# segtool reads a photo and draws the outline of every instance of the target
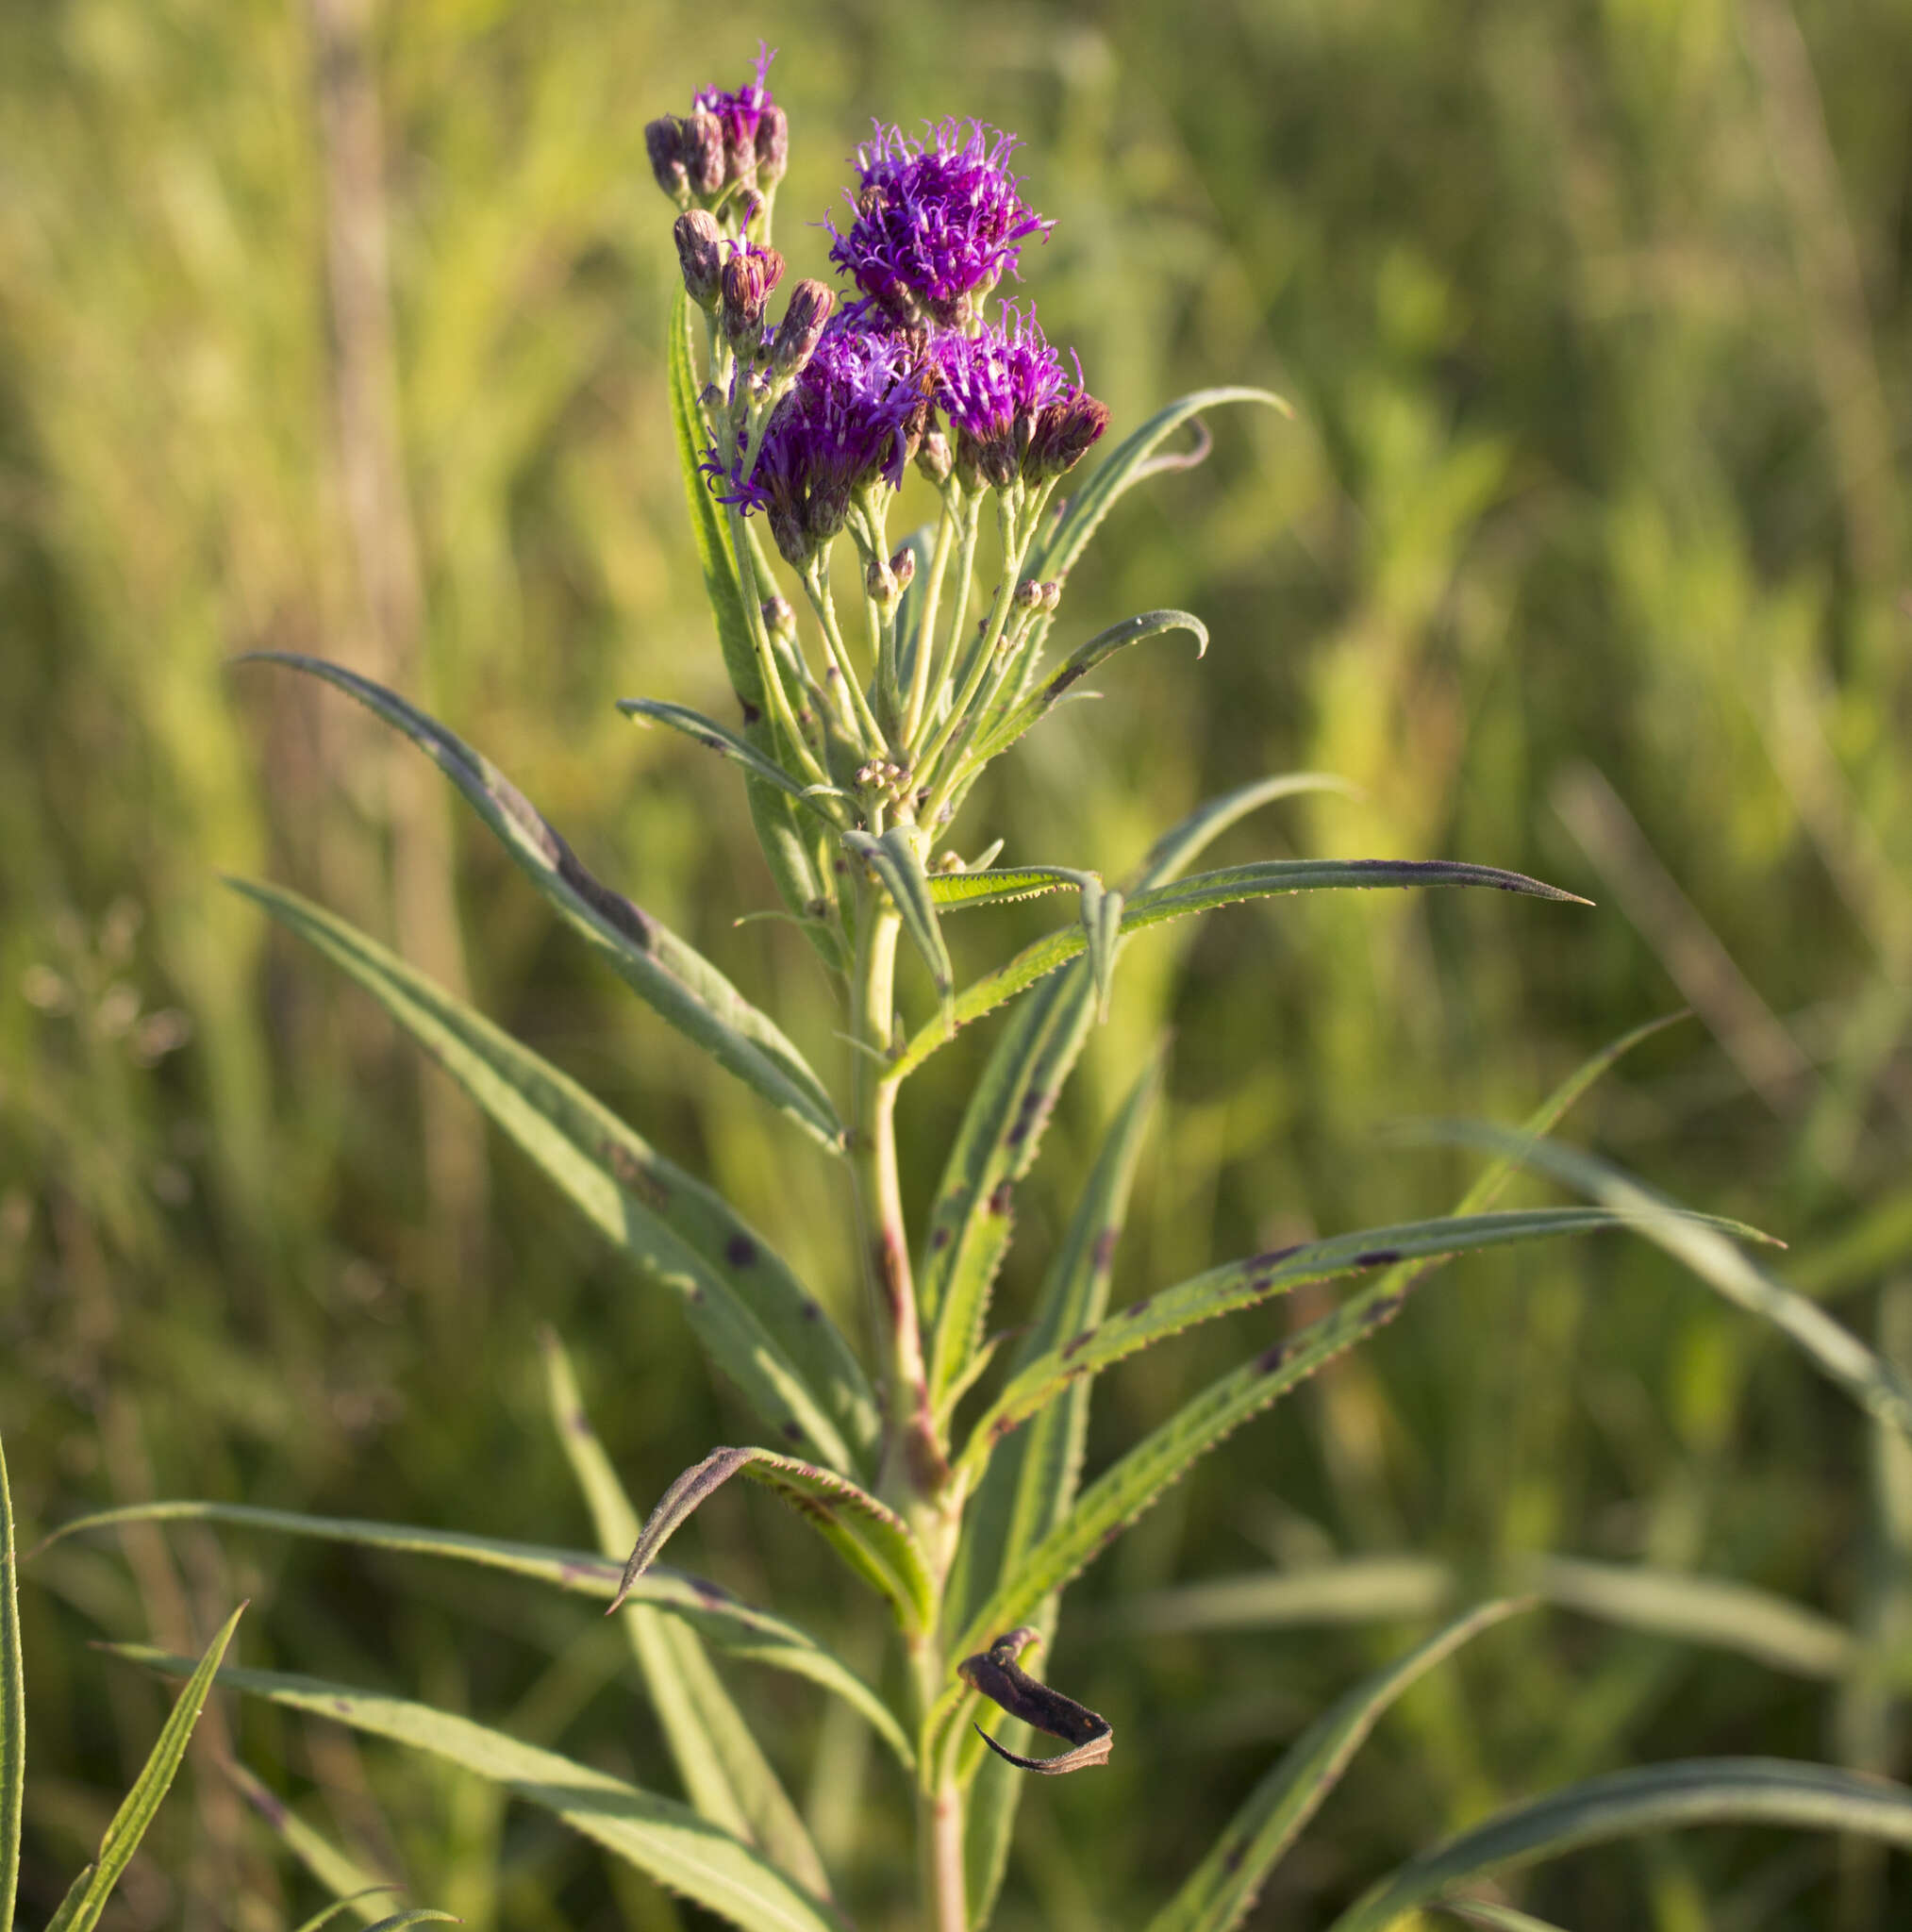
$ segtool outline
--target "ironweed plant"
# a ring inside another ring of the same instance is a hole
[[[1754,1231],[1684,1211],[1542,1137],[1629,1039],[1588,1062],[1515,1135],[1471,1131],[1495,1160],[1450,1217],[1363,1230],[1234,1260],[1109,1311],[1110,1271],[1160,1069],[1146,1070],[1115,1115],[1024,1329],[989,1334],[990,1291],[1011,1238],[1013,1202],[1134,934],[1241,900],[1314,890],[1483,886],[1560,902],[1573,896],[1523,875],[1461,861],[1286,859],[1190,872],[1207,843],[1260,806],[1334,782],[1316,774],[1272,777],[1203,805],[1116,885],[1081,864],[998,864],[1002,842],[961,818],[981,775],[1127,646],[1179,631],[1208,642],[1196,615],[1155,609],[1051,649],[1072,570],[1124,491],[1191,458],[1166,451],[1173,433],[1224,404],[1287,407],[1258,389],[1207,389],[1173,403],[1084,469],[1110,425],[1078,366],[1001,287],[1053,225],[1024,201],[1010,138],[971,121],[872,135],[829,247],[841,285],[785,278],[772,224],[790,139],[763,61],[735,92],[711,88],[647,130],[683,273],[667,336],[670,400],[697,558],[741,721],[728,725],[660,698],[625,701],[633,717],[680,731],[736,765],[780,902],[840,988],[846,1052],[836,1087],[714,964],[582,865],[559,835],[489,760],[398,695],[334,664],[279,657],[355,696],[431,757],[539,890],[636,994],[843,1168],[873,1343],[864,1352],[740,1213],[563,1074],[339,918],[274,886],[240,888],[374,996],[682,1316],[761,1424],[761,1441],[712,1449],[676,1477],[641,1523],[593,1431],[557,1340],[544,1364],[554,1422],[596,1524],[598,1554],[210,1503],[143,1505],[68,1525],[189,1516],[457,1559],[602,1600],[620,1617],[685,1788],[674,1800],[444,1710],[330,1682],[220,1666],[231,1624],[199,1665],[147,1778],[57,1925],[91,1926],[214,1680],[448,1759],[554,1814],[667,1887],[752,1932],[828,1932],[851,1912],[711,1653],[804,1675],[870,1725],[915,1809],[923,1926],[953,1932],[987,1923],[1000,1890],[1023,1776],[1089,1770],[1122,1748],[1108,1723],[1036,1671],[1071,1580],[1227,1434],[1393,1319],[1427,1271],[1462,1251],[1623,1224],[1671,1250],[1721,1292],[1774,1324],[1874,1416],[1906,1429],[1912,1397],[1895,1370],[1744,1257]],[[1455,1890],[1480,1874],[1618,1835],[1737,1817],[1912,1840],[1912,1791],[1807,1764],[1715,1758],[1612,1774],[1502,1813],[1383,1877],[1336,1922],[1338,1932],[1372,1932],[1426,1905],[1504,1927],[1538,1922]],[[1425,1672],[1534,1598],[1488,1596],[1331,1705],[1275,1764],[1150,1924],[1153,1932],[1215,1932],[1237,1924],[1381,1714]],[[810,1632],[657,1559],[699,1503],[734,1476],[758,1483],[801,1513],[888,1614],[894,1664],[874,1683]],[[1332,1311],[1245,1360],[1084,1484],[1088,1410],[1101,1372],[1187,1328],[1340,1276],[1357,1283]],[[898,1170],[898,1113],[908,1079],[964,1026],[1011,1007],[959,1121],[923,1226],[911,1228]],[[957,985],[944,918],[1051,893],[1072,915],[978,979]],[[17,1847],[22,1729],[10,1522],[6,1525],[6,1847]],[[1501,1210],[1491,1201],[1520,1164],[1547,1170],[1587,1198],[1580,1205]],[[889,523],[911,467],[934,493],[934,519],[898,539]],[[905,1020],[897,963],[906,943],[926,970],[934,1008]],[[337,1890],[337,1866],[294,1844]],[[161,1671],[191,1663],[125,1645]]]

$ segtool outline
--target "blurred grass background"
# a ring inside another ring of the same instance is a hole
[[[559,1328],[636,1496],[745,1425],[661,1301],[633,1285],[377,1017],[219,887],[220,872],[264,873],[322,897],[455,983],[729,1191],[852,1324],[859,1308],[825,1166],[587,962],[422,766],[318,688],[233,656],[275,647],[335,655],[398,684],[495,758],[607,874],[691,939],[835,1066],[829,990],[788,928],[731,922],[770,896],[729,771],[610,709],[637,693],[727,711],[668,446],[660,345],[674,259],[640,130],[707,81],[737,85],[764,30],[794,135],[777,239],[804,274],[866,120],[975,113],[1023,134],[1030,199],[1059,221],[1023,287],[1124,425],[1198,384],[1261,381],[1295,398],[1299,424],[1223,414],[1208,465],[1138,491],[1070,591],[1072,634],[1169,603],[1209,621],[1209,658],[1139,654],[1029,745],[972,806],[973,845],[1118,871],[1197,798],[1277,768],[1332,768],[1366,793],[1268,813],[1223,852],[1462,857],[1533,871],[1599,900],[1590,913],[1466,894],[1282,902],[1142,943],[1028,1188],[1001,1307],[1030,1291],[1113,1098],[1172,1024],[1172,1081],[1119,1268],[1117,1298],[1272,1241],[1441,1210],[1466,1181],[1460,1158],[1389,1145],[1388,1123],[1428,1113],[1514,1120],[1592,1049],[1683,1002],[1699,1016],[1641,1047],[1581,1111],[1578,1131],[1671,1193],[1787,1238],[1786,1273],[1887,1348],[1912,1350],[1912,849],[1904,456],[1912,356],[1912,10],[1832,1],[1200,0],[1198,5],[725,8],[489,0],[50,0],[0,12],[0,1404],[27,1536],[86,1507],[184,1493],[582,1543],[589,1531],[543,1421],[532,1331]],[[1118,1727],[1110,1769],[1028,1794],[1002,1923],[1083,1928],[1140,1923],[1283,1744],[1412,1621],[1188,1635],[1139,1629],[1136,1602],[1171,1583],[1401,1551],[1470,1574],[1538,1551],[1704,1571],[1778,1591],[1850,1629],[1845,1663],[1818,1680],[1549,1612],[1499,1631],[1392,1717],[1262,1903],[1257,1924],[1317,1925],[1387,1862],[1505,1799],[1621,1763],[1760,1751],[1904,1773],[1912,1472],[1789,1356],[1644,1247],[1606,1241],[1472,1261],[1429,1291],[1380,1344],[1229,1444],[1078,1587],[1051,1669]],[[179,1533],[58,1551],[28,1574],[28,1917],[49,1914],[153,1735],[161,1691],[83,1646],[94,1635],[196,1645],[243,1592],[248,1659],[413,1690],[670,1786],[662,1747],[590,1612],[493,1583],[246,1537]],[[658,1893],[463,1778],[256,1708],[232,1708],[222,1740],[361,1860],[479,1927],[691,1924]],[[1529,1905],[1580,1929],[1888,1925],[1912,1909],[1905,1874],[1835,1845],[1720,1831],[1582,1857],[1527,1883]],[[207,1757],[120,1894],[118,1927],[290,1924],[317,1901]],[[751,1705],[871,1923],[908,1923],[904,1802],[790,1680],[762,1681]],[[839,1579],[798,1527],[727,1494],[700,1518],[698,1563],[756,1598],[834,1629]],[[1103,1459],[1292,1318],[1278,1309],[1182,1341],[1107,1378],[1090,1447]],[[987,1039],[968,1039],[911,1087],[909,1176],[920,1203]],[[1051,921],[1038,906],[952,928],[971,972]]]

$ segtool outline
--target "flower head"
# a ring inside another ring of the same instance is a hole
[[[799,569],[842,529],[856,490],[880,479],[895,489],[926,417],[933,375],[923,337],[874,325],[870,319],[840,313],[830,317],[794,386],[771,416],[754,468],[744,475],[740,450],[726,463],[713,448],[703,468],[721,482],[720,500],[766,512],[779,552]]]
[[[956,434],[956,459],[960,470],[1003,487],[1021,475],[1038,483],[1064,473],[1085,453],[1106,427],[1108,411],[1084,389],[1077,362],[1072,384],[1036,319],[1005,301],[999,323],[972,335],[947,330],[933,339],[938,373],[936,400]]]
[[[772,186],[783,175],[788,150],[788,123],[783,110],[773,102],[767,85],[768,72],[777,50],[766,50],[760,42],[754,80],[732,92],[708,86],[693,96],[693,110],[714,116],[723,131],[726,180]]]
[[[860,187],[851,199],[856,216],[846,233],[832,225],[831,260],[853,276],[869,300],[902,325],[960,325],[972,321],[1006,269],[1014,274],[1022,242],[1054,225],[1026,208],[1006,164],[1017,142],[979,123],[950,120],[931,127],[922,142],[878,125],[874,138],[856,150]]]

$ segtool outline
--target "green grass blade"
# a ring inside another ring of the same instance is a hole
[[[982,1596],[1058,1524],[1074,1498],[1084,1452],[1090,1391],[1087,1383],[1070,1389],[1004,1447],[965,1517],[964,1546],[947,1599],[960,1618],[972,1595]],[[1024,1355],[1038,1355],[1101,1316],[1136,1165],[1163,1076],[1157,1058],[1135,1084],[1112,1123],[1039,1292]],[[976,1767],[966,1845],[968,1892],[976,1923],[985,1923],[1002,1882],[1023,1781],[1011,1767],[991,1754]],[[1046,1643],[1054,1635],[1056,1609],[1053,1598],[1031,1620]],[[961,1734],[966,1756],[973,1751],[973,1730]],[[1006,1738],[1010,1749],[1022,1748],[1016,1737]]]
[[[1196,1870],[1148,1925],[1147,1932],[1230,1932],[1249,1912],[1263,1883],[1331,1791],[1381,1717],[1424,1674],[1475,1636],[1526,1606],[1516,1599],[1480,1605],[1343,1696],[1308,1727],[1248,1797]]]
[[[709,1824],[686,1806],[657,1796],[601,1771],[455,1714],[333,1682],[246,1669],[228,1669],[220,1680],[235,1689],[439,1757],[551,1813],[666,1886],[750,1932],[843,1932],[836,1914],[744,1843]],[[114,1645],[110,1652],[166,1674],[183,1673],[186,1661],[142,1646]]]
[[[918,1271],[919,1305],[929,1340],[929,1377],[932,1399],[940,1402],[961,1378],[981,1342],[990,1291],[1013,1232],[1015,1190],[1033,1164],[1055,1103],[1086,1041],[1092,1017],[1093,989],[1085,971],[1075,970],[1051,980],[1017,1011],[998,1041],[964,1111],[932,1204]]]
[[[623,1570],[612,1608],[645,1573],[674,1531],[714,1491],[734,1476],[742,1474],[790,1502],[862,1578],[889,1600],[904,1631],[914,1634],[934,1622],[934,1601],[927,1570],[913,1534],[898,1515],[856,1486],[829,1472],[760,1447],[721,1447],[677,1477],[646,1520]]]
[[[1673,1762],[1601,1776],[1499,1814],[1406,1864],[1379,1883],[1333,1923],[1330,1932],[1381,1932],[1466,1879],[1491,1869],[1516,1868],[1595,1843],[1709,1824],[1742,1823],[1848,1833],[1912,1848],[1912,1790],[1882,1779],[1861,1777],[1822,1766],[1763,1758],[1719,1758]]]
[[[380,1919],[368,1932],[404,1932],[404,1928],[428,1922],[464,1923],[455,1915],[438,1908],[426,1907],[415,1907]]]
[[[245,1766],[228,1757],[220,1766],[249,1805],[290,1853],[322,1886],[334,1894],[333,1903],[304,1923],[297,1932],[307,1932],[349,1909],[368,1927],[381,1916],[381,1907],[368,1902],[383,1894],[404,1891],[404,1885],[376,1879],[303,1819]]]
[[[1562,1932],[1562,1928],[1524,1912],[1490,1902],[1462,1899],[1434,1901],[1435,1908],[1453,1915],[1488,1932]]]
[[[1291,796],[1322,791],[1334,791],[1358,797],[1358,789],[1332,774],[1305,772],[1265,777],[1204,802],[1157,840],[1122,887],[1130,895],[1168,883],[1222,834],[1259,807]]]
[[[823,824],[835,827],[838,822],[823,802],[824,796],[842,796],[833,791],[825,794],[805,786],[730,729],[686,707],[663,701],[645,699],[619,700],[618,709],[634,719],[663,724],[737,765],[756,778],[788,794],[797,805],[814,814]]]
[[[15,1532],[4,1448],[0,1444],[0,1932],[11,1932],[17,1890],[24,1806],[25,1741],[24,1668],[20,1624]]]
[[[188,1680],[144,1765],[107,1829],[95,1861],[83,1873],[58,1911],[48,1932],[92,1932],[110,1895],[175,1779],[223,1658],[246,1605],[241,1603],[230,1615],[195,1666],[190,1659],[175,1660]]]
[[[1873,1418],[1912,1438],[1912,1381],[1811,1301],[1754,1266],[1726,1237],[1742,1231],[1721,1227],[1666,1202],[1629,1175],[1577,1150],[1522,1141],[1499,1129],[1468,1124],[1447,1124],[1425,1130],[1428,1138],[1483,1146],[1545,1173],[1624,1215],[1633,1228],[1678,1260],[1729,1302],[1778,1329],[1826,1377]]]
[[[931,898],[941,911],[1017,901],[1066,889],[1079,889],[1083,874],[1072,869],[1039,865],[930,874],[927,881]]]
[[[490,761],[406,700],[344,667],[291,653],[258,653],[257,658],[306,672],[344,691],[413,741],[434,760],[540,892],[628,985],[663,1018],[823,1145],[838,1153],[843,1148],[843,1129],[827,1091],[797,1050],[767,1016],[746,1000],[715,967],[651,915],[589,874],[560,836]]]
[[[692,343],[690,304],[680,286],[673,301],[667,342],[667,372],[672,422],[692,538],[725,669],[742,712],[745,742],[769,763],[774,763],[776,745],[723,511],[717,506],[699,466],[706,453],[707,433],[697,399],[700,390]],[[745,774],[746,794],[754,827],[785,908],[806,922],[835,908],[834,880],[827,867],[818,867],[797,814],[798,808],[783,790],[761,781],[754,772]],[[840,971],[846,964],[834,929],[806,924],[805,930],[827,963]]]
[[[41,1541],[40,1549],[75,1534],[135,1521],[203,1521],[474,1564],[606,1603],[619,1591],[621,1563],[593,1553],[493,1540],[456,1532],[360,1520],[322,1518],[248,1506],[192,1501],[172,1501],[128,1506],[73,1520]],[[675,1571],[653,1567],[632,1586],[631,1597],[686,1622],[706,1642],[726,1655],[805,1677],[841,1697],[858,1710],[907,1766],[913,1756],[893,1713],[860,1677],[800,1626],[741,1602],[714,1583]]]
[[[1128,489],[1151,472],[1150,459],[1172,432],[1204,410],[1230,402],[1256,403],[1291,419],[1293,408],[1278,394],[1255,388],[1234,386],[1212,388],[1186,394],[1149,419],[1106,456],[1072,498],[1054,529],[1026,567],[1026,574],[1041,577],[1065,577],[1111,508]]]
[[[772,1429],[840,1468],[855,1468],[876,1438],[874,1395],[847,1343],[785,1264],[716,1192],[658,1156],[614,1113],[567,1076],[345,922],[278,888],[239,883],[238,889],[318,949],[376,999],[639,1271],[677,1296],[701,1343]]]
[[[873,871],[900,914],[904,930],[928,967],[945,1032],[954,1033],[954,970],[939,924],[936,901],[906,828],[898,824],[876,839],[856,830],[842,833],[842,844]]]
[[[1188,632],[1197,639],[1197,658],[1205,655],[1209,641],[1206,627],[1193,614],[1174,609],[1158,609],[1135,616],[1102,631],[1076,649],[1003,719],[971,755],[979,761],[989,760],[1006,751],[1047,714],[1079,680],[1117,652],[1145,640],[1176,631]]]
[[[700,1813],[759,1849],[816,1894],[827,1898],[831,1889],[822,1861],[784,1788],[714,1669],[693,1628],[641,1603],[627,1603],[621,1619],[688,1795]],[[609,1557],[630,1547],[640,1534],[640,1522],[591,1424],[571,1363],[554,1331],[541,1331],[548,1400],[557,1435],[592,1516],[599,1549]]]
[[[1109,1467],[1080,1496],[1065,1517],[1000,1585],[947,1651],[952,1660],[984,1648],[992,1635],[1029,1621],[1046,1598],[1072,1580],[1194,1463],[1245,1421],[1306,1380],[1328,1361],[1369,1337],[1400,1311],[1401,1298],[1369,1291],[1219,1379]],[[939,1698],[925,1732],[930,1751],[939,1751],[973,1693],[955,1683]]]
[[[1093,1328],[1086,1329],[1020,1370],[977,1422],[956,1467],[972,1479],[979,1475],[997,1441],[1050,1402],[1062,1389],[1192,1324],[1238,1311],[1299,1286],[1352,1273],[1440,1260],[1472,1249],[1636,1224],[1630,1213],[1602,1206],[1489,1211],[1486,1214],[1446,1217],[1368,1230],[1245,1257],[1145,1297]],[[1752,1235],[1737,1224],[1718,1224]]]
[[[1120,932],[1124,938],[1156,924],[1253,898],[1308,891],[1384,888],[1483,887],[1558,901],[1586,904],[1576,895],[1519,874],[1457,861],[1295,860],[1268,861],[1207,873],[1133,893],[1122,909]],[[967,1025],[1084,953],[1089,941],[1080,923],[1037,939],[1000,968],[956,993],[956,1025]],[[949,1037],[939,1025],[919,1029],[891,1066],[888,1077],[900,1080],[922,1064]]]

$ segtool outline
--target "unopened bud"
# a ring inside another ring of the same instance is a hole
[[[726,173],[723,125],[717,116],[705,109],[698,109],[679,124],[680,150],[692,192],[707,197],[716,194],[724,185]]]
[[[947,436],[940,430],[932,429],[923,436],[917,451],[915,462],[920,475],[932,484],[940,487],[949,477],[953,465],[953,457]]]
[[[795,612],[790,602],[779,594],[774,594],[762,602],[761,610],[767,632],[772,638],[788,641],[796,638]]]
[[[915,575],[917,559],[914,550],[906,545],[895,553],[889,560],[889,568],[899,591],[906,589]]]
[[[1043,408],[1037,418],[1031,443],[1022,467],[1034,482],[1059,476],[1074,466],[1106,431],[1111,415],[1107,406],[1080,389]]]
[[[793,287],[771,350],[772,370],[776,376],[791,377],[801,371],[814,353],[837,300],[833,291],[818,279],[803,278]]]
[[[688,204],[690,197],[689,175],[682,157],[682,143],[679,125],[673,117],[664,116],[646,125],[645,135],[647,150],[655,176],[660,189],[682,208]]]
[[[756,348],[760,342],[768,299],[784,271],[784,258],[774,249],[760,249],[746,244],[735,246],[723,266],[721,325],[727,340],[736,347]]]
[[[713,309],[720,291],[723,265],[721,231],[716,219],[707,209],[691,208],[679,216],[673,228],[687,292],[691,300],[706,310]]]
[[[758,185],[767,191],[774,187],[786,171],[788,163],[789,129],[787,114],[781,107],[772,104],[764,108],[759,118],[755,142]]]
[[[753,188],[743,188],[732,198],[731,206],[734,210],[737,229],[740,234],[748,234],[767,208],[766,198]]]
[[[865,566],[865,586],[867,594],[881,607],[886,607],[894,602],[899,589],[891,566],[879,558],[872,558]]]
[[[1018,585],[1012,598],[1013,608],[1020,610],[1032,611],[1040,608],[1042,603],[1042,586],[1037,579],[1023,579]]]
[[[1052,613],[1058,608],[1061,591],[1060,580],[1048,580],[1041,585],[1041,602],[1043,610],[1048,613]]]

